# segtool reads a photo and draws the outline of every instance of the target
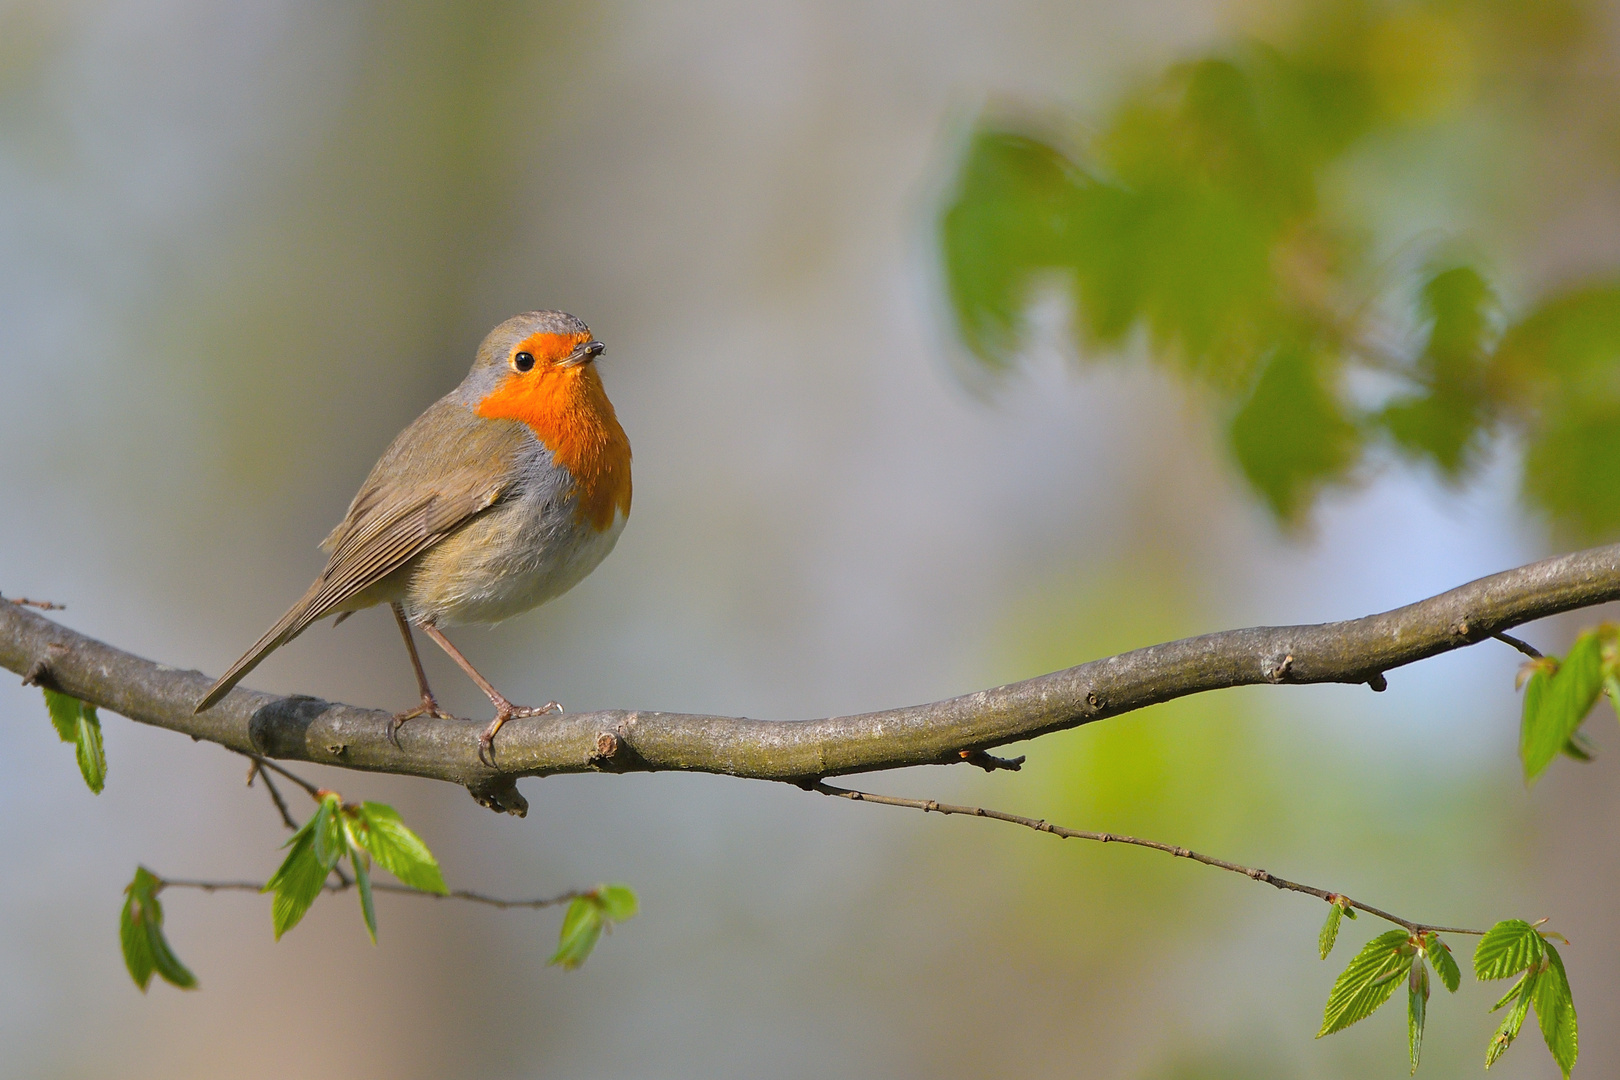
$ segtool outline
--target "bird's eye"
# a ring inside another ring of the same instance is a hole
[[[520,372],[527,372],[533,368],[535,361],[534,357],[530,352],[518,352],[513,358],[512,362],[515,369]]]

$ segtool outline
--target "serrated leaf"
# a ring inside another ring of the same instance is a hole
[[[1456,993],[1460,984],[1460,972],[1459,967],[1448,945],[1433,932],[1429,932],[1424,937],[1424,950],[1448,992]]]
[[[382,803],[363,802],[357,810],[361,824],[358,836],[377,863],[401,882],[413,888],[442,895],[449,893],[439,866],[425,842],[404,824],[400,816],[392,807]]]
[[[1413,958],[1408,979],[1409,996],[1408,1005],[1410,1071],[1414,1075],[1419,1064],[1429,991],[1428,971],[1421,954]]]
[[[69,695],[47,688],[42,688],[52,724],[61,741],[75,744],[76,759],[83,778],[91,791],[98,794],[105,788],[106,762],[99,719],[95,707]]]
[[[287,843],[288,854],[281,865],[261,891],[275,893],[271,909],[276,940],[298,923],[321,892],[332,866],[322,864],[315,854],[313,833],[319,812],[308,820]]]
[[[156,972],[166,981],[182,989],[196,988],[197,981],[193,973],[182,964],[170,949],[162,930],[163,912],[156,895],[162,886],[162,882],[143,867],[138,867],[135,876],[126,888],[126,901],[120,918],[120,941],[126,965],[132,978],[143,993],[147,990],[152,974]]]
[[[1561,750],[1595,704],[1605,682],[1599,635],[1594,631],[1587,631],[1577,638],[1568,655],[1547,679],[1545,690],[1538,697],[1533,712],[1528,692],[1521,734],[1521,755],[1527,782],[1534,780]]]
[[[83,778],[92,793],[99,794],[104,788],[106,772],[106,762],[100,723],[94,706],[80,703],[80,714],[76,726],[76,758]]]
[[[370,857],[360,842],[357,815],[345,813],[341,817],[348,848],[348,853],[353,869],[363,917],[371,941],[375,946],[377,939],[377,928],[370,874]]]
[[[1577,1019],[1571,991],[1560,954],[1550,942],[1544,942],[1547,966],[1537,978],[1532,1001],[1547,1046],[1566,1079],[1570,1076],[1578,1054]]]
[[[1514,990],[1494,1008],[1498,1008],[1512,1000],[1514,1004],[1488,1044],[1485,1064],[1487,1069],[1499,1058],[1518,1036],[1529,1009],[1537,981],[1534,975],[1528,975],[1516,985]]]
[[[1481,937],[1473,956],[1473,966],[1476,977],[1482,981],[1506,978],[1539,964],[1544,954],[1545,945],[1542,938],[1528,922],[1517,919],[1499,921]]]
[[[621,884],[607,884],[598,886],[594,892],[605,918],[612,923],[622,923],[634,917],[638,911],[638,900],[636,895],[628,886]]]
[[[1344,910],[1336,903],[1330,903],[1329,912],[1319,934],[1319,948],[1321,958],[1325,960],[1331,952],[1336,942],[1342,916]]]
[[[547,963],[576,970],[589,956],[600,937],[603,927],[603,907],[594,896],[580,896],[571,902],[561,925],[557,950]]]
[[[51,721],[61,741],[71,743],[76,741],[81,702],[74,697],[49,688],[42,688]]]
[[[1395,929],[1380,935],[1367,943],[1339,976],[1330,992],[1318,1038],[1343,1029],[1371,1014],[1393,994],[1399,979],[1409,971],[1415,951],[1405,930]]]

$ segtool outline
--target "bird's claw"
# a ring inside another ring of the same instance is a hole
[[[496,767],[493,746],[493,737],[508,720],[540,716],[553,712],[561,714],[564,710],[559,702],[551,701],[540,707],[525,707],[513,706],[508,703],[498,707],[496,717],[479,737],[478,760],[492,768]]]
[[[387,726],[386,735],[389,740],[396,748],[400,746],[398,732],[405,722],[418,717],[427,716],[439,719],[457,719],[453,715],[443,711],[433,697],[425,697],[418,707],[392,716]]]

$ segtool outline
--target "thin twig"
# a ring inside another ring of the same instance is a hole
[[[260,761],[254,759],[250,766],[247,781],[248,786],[252,786],[255,777],[262,778],[266,788],[286,828],[296,833],[299,826],[291,815],[288,807],[278,788],[269,773],[265,771]]]
[[[54,611],[67,610],[65,605],[49,601],[32,599],[25,597],[8,598],[9,602],[16,605],[30,607],[46,611]]]
[[[1496,632],[1491,636],[1511,646],[1522,653],[1534,659],[1542,659],[1544,654],[1533,646],[1523,640],[1503,632]]]
[[[267,769],[275,772],[294,782],[301,787],[314,799],[318,801],[322,798],[322,789],[311,782],[307,781],[271,760],[253,752],[237,750],[242,755],[251,759],[262,769]]]
[[[1338,893],[1290,881],[1260,869],[1248,867],[1202,854],[1184,847],[1115,833],[1079,831],[1053,825],[1044,820],[985,808],[881,795],[816,782],[810,789],[823,794],[855,801],[910,808],[947,815],[963,815],[987,818],[1018,825],[1064,838],[1082,839],[1105,843],[1121,843],[1155,850],[1239,874],[1280,889],[1308,894],[1324,901],[1354,908],[1402,927],[1413,933],[1434,932],[1480,936],[1486,931],[1414,922]]]
[[[466,890],[454,890],[447,894],[434,893],[399,884],[373,881],[372,891],[420,896],[439,900],[458,899],[504,909],[524,908],[537,909],[563,904],[588,894],[588,890],[571,890],[553,897],[517,900],[508,900]],[[184,888],[197,889],[205,892],[232,891],[262,892],[264,888],[261,883],[245,881],[216,881],[160,878],[160,888]],[[322,889],[329,893],[340,893],[354,887],[354,881],[345,877],[340,883],[327,882]]]

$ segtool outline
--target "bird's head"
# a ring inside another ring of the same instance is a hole
[[[523,405],[537,406],[542,399],[571,398],[581,382],[598,383],[592,362],[603,353],[605,346],[593,338],[588,327],[576,317],[560,311],[533,311],[510,318],[493,329],[483,340],[462,391],[469,403],[478,409],[493,399],[505,400],[508,406],[500,411],[531,411]]]

